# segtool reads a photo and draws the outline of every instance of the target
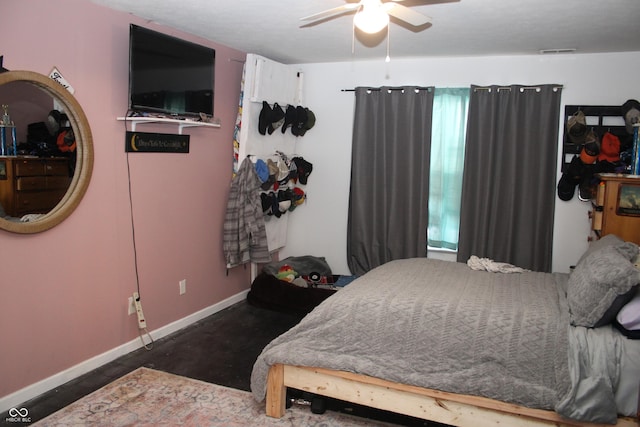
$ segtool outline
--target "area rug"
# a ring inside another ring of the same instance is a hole
[[[264,404],[256,402],[249,392],[229,388],[143,367],[136,370],[32,425],[42,426],[93,426],[195,426],[199,427],[214,426],[234,427],[239,426],[302,426],[307,427],[382,426],[386,424],[339,413],[328,411],[323,414],[313,414],[307,406],[293,405],[281,419],[266,417]]]

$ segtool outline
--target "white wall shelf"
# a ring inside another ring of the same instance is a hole
[[[132,122],[131,130],[135,132],[137,124],[154,123],[173,124],[178,126],[178,133],[181,134],[184,128],[193,127],[207,127],[220,128],[221,124],[219,118],[213,118],[211,122],[205,122],[186,119],[158,118],[154,117],[117,117],[118,121]]]

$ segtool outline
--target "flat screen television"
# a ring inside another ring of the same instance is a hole
[[[129,109],[131,114],[146,113],[163,116],[191,117],[205,114],[209,117],[213,117],[215,65],[215,49],[200,45],[132,24],[130,30]]]

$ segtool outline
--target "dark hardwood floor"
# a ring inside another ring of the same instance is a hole
[[[264,347],[273,339],[298,323],[301,317],[254,307],[243,301],[208,317],[168,336],[155,341],[152,350],[141,348],[18,406],[28,409],[31,421],[35,422],[60,409],[122,376],[142,366],[246,391],[250,391],[250,375],[255,360]],[[330,401],[326,404],[328,409],[407,426],[423,426],[436,425],[424,421],[352,405],[337,401]],[[0,415],[0,424],[13,426],[24,425],[16,422],[6,422],[10,415],[6,412]],[[295,395],[302,398],[306,396]]]

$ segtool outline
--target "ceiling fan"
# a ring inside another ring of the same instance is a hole
[[[401,0],[381,1],[383,0],[361,0],[356,3],[350,3],[330,9],[305,17],[301,18],[302,21],[309,21],[309,23],[328,19],[334,17],[352,12],[356,12],[354,18],[354,26],[367,33],[373,34],[379,32],[388,26],[390,16],[416,27],[425,25],[431,22],[431,18],[425,15],[400,4]]]

